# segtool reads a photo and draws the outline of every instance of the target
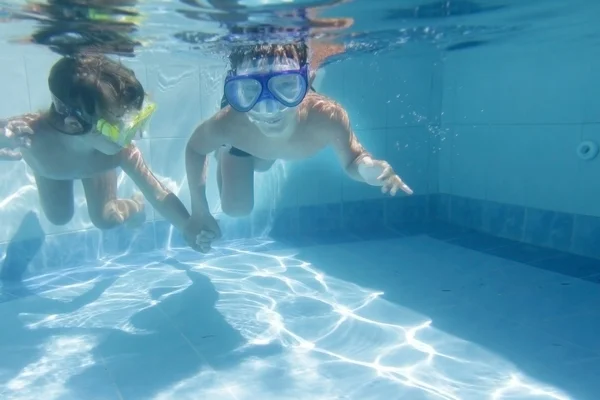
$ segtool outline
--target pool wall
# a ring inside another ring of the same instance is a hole
[[[276,165],[272,173],[257,175],[257,208],[251,217],[235,221],[219,214],[227,239],[270,234],[281,239],[312,237],[312,243],[350,236],[368,238],[424,233],[437,234],[452,226],[449,238],[475,231],[515,241],[588,256],[600,257],[596,243],[600,229],[598,202],[593,182],[599,167],[597,160],[582,162],[574,151],[582,139],[596,139],[598,101],[593,98],[593,64],[581,65],[578,53],[553,62],[551,52],[541,54],[482,48],[449,53],[423,46],[410,46],[404,51],[330,64],[316,90],[339,101],[348,111],[357,137],[375,157],[387,159],[415,191],[415,196],[383,197],[377,188],[354,182],[345,176],[331,150],[322,151],[310,160]],[[18,264],[35,270],[128,252],[143,252],[183,243],[159,215],[149,208],[146,224],[137,232],[123,229],[101,232],[90,225],[80,183],[76,183],[76,216],[67,226],[53,226],[41,215],[33,178],[23,162],[1,164],[0,242],[4,266]],[[195,126],[218,110],[225,64],[221,61],[171,57],[160,54],[136,60],[123,59],[135,72],[159,106],[148,136],[138,142],[152,170],[189,204],[183,157],[184,145]],[[0,100],[1,118],[48,107],[47,74],[57,56],[43,49],[13,47],[3,53],[0,80],[10,95]],[[219,215],[214,171],[211,167],[208,197],[213,210]],[[133,194],[131,181],[121,173],[119,191],[124,197]]]
[[[530,37],[533,45],[516,48],[501,43],[466,51],[443,54],[443,94],[441,128],[444,133],[438,156],[438,193],[433,198],[434,218],[471,228],[509,239],[564,251],[600,258],[600,158],[586,159],[578,156],[578,147],[587,140],[600,145],[600,81],[598,74],[600,58],[574,42],[559,48],[547,42]]]

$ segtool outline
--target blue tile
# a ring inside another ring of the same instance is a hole
[[[555,250],[540,247],[521,243],[515,243],[512,245],[487,250],[487,253],[495,255],[503,258],[522,263],[528,263],[536,262],[559,257],[563,254]]]
[[[85,232],[86,236],[86,260],[90,261],[97,260],[100,256],[100,250],[101,234],[100,230],[94,228],[89,230]]]
[[[598,371],[600,371],[600,357],[578,362],[570,362],[568,366],[563,367],[564,361],[557,363],[552,363],[556,374],[546,381],[558,382],[565,382],[560,386],[569,393],[571,399],[590,400],[595,400],[600,392],[600,381],[598,378]]]
[[[343,221],[343,229],[353,232],[363,232],[369,230],[380,230],[385,226],[384,221],[384,199],[375,199],[371,200],[344,202],[342,207]]]
[[[279,234],[271,236],[275,242],[279,243],[281,247],[285,249],[292,248],[306,247],[310,246],[314,246],[319,244],[316,238],[311,236],[307,234],[300,234],[297,233],[293,234]]]
[[[9,292],[10,291],[4,289],[2,285],[0,285],[0,304],[9,302],[16,299],[16,297]]]
[[[155,231],[155,227],[153,222],[146,222],[141,228],[130,232],[125,236],[130,239],[129,248],[130,252],[135,253],[142,253],[154,251],[156,248]]]
[[[559,315],[555,318],[544,321],[540,321],[540,325],[535,328],[546,332],[550,332],[556,337],[574,344],[582,348],[587,349],[591,356],[598,356],[600,353],[600,335],[597,333],[600,328],[600,317],[595,311],[587,314],[573,314],[566,316]],[[591,312],[595,306],[590,304],[588,308]]]
[[[479,251],[484,251],[513,245],[516,242],[477,232],[469,232],[471,233],[466,233],[452,239],[448,240],[448,242],[463,247]]]
[[[384,240],[397,238],[405,236],[405,234],[393,228],[383,227],[384,228],[370,230],[358,231],[353,233],[358,239],[362,241],[377,240]]]
[[[292,246],[288,243],[270,238],[260,237],[262,238],[252,238],[240,239],[219,243],[218,247],[221,253],[225,253],[231,249],[241,249],[254,252],[266,252],[289,249]]]
[[[154,222],[155,228],[155,240],[157,248],[162,250],[166,248],[169,240],[170,230],[172,225],[167,222],[163,220],[158,220]]]
[[[121,398],[114,380],[106,369],[104,364],[100,359],[100,362],[96,362],[95,365],[91,365],[86,368],[82,366],[83,371],[69,378],[69,394],[72,398],[87,399],[117,399]]]
[[[274,226],[279,213],[279,209],[256,209],[252,214],[248,222],[249,226],[248,238],[254,238],[267,237],[270,233]]]
[[[85,261],[87,257],[87,248],[86,231],[78,231],[47,236],[45,250],[46,264],[50,266],[73,266],[78,265]]]
[[[440,200],[441,194],[437,193],[436,194],[432,194],[428,195],[428,216],[432,219],[437,219],[438,211],[440,207]]]
[[[319,232],[315,232],[305,236],[313,241],[313,245],[332,245],[339,244],[343,243],[356,242],[360,240],[360,238],[352,232],[349,232],[341,230],[332,230],[334,231]]]
[[[597,277],[596,276],[600,274],[600,260],[569,254],[563,254],[562,256],[538,261],[530,263],[532,266],[549,271],[577,278],[597,282]]]
[[[111,330],[97,347],[96,351],[103,355],[108,370],[114,378],[121,394],[124,399],[146,399],[154,397],[158,392],[174,382],[179,382],[193,375],[202,367],[203,361],[186,339],[168,318],[154,306],[139,312],[131,319],[130,326],[141,330],[145,330],[145,334],[131,334],[116,330]],[[182,293],[169,301],[173,302],[185,297],[187,290]]]
[[[385,200],[385,210],[386,224],[391,227],[401,232],[406,231],[411,231],[427,223],[428,219],[428,195],[422,195],[420,196],[410,196],[392,197]]]
[[[139,229],[130,229],[122,226],[109,230],[102,231],[101,235],[102,251],[104,255],[114,255],[126,253],[135,254],[153,251],[156,247],[155,231],[153,222],[145,222]]]
[[[574,220],[574,216],[571,214],[528,208],[527,213],[525,235],[525,241],[540,246],[549,247],[561,250],[566,250],[570,249],[572,240]]]
[[[466,227],[454,225],[444,222],[436,221],[432,221],[432,222],[424,226],[424,233],[433,238],[440,240],[448,241],[453,239],[457,239],[466,235],[474,233],[471,229]]]
[[[487,201],[483,202],[482,230],[487,233],[513,240],[521,241],[524,233],[525,211],[524,207]]]
[[[572,248],[574,252],[583,255],[598,258],[600,258],[600,218],[591,216],[577,215],[575,219]]]
[[[168,237],[167,236],[167,240],[170,238],[170,239],[169,243],[165,242],[166,246],[182,248],[187,248],[188,246],[187,241],[186,243],[185,239],[179,230],[176,229],[169,224],[167,224],[168,229],[167,232],[170,232],[170,237]]]
[[[4,257],[0,265],[0,280],[5,281],[21,281],[25,274],[30,269],[35,258],[41,250],[45,239],[40,237],[7,243],[3,248]]]
[[[331,245],[358,241],[363,240],[355,233],[339,229],[333,229],[335,230],[323,231],[319,231],[288,234],[279,234],[269,236],[275,241],[275,245],[270,245],[276,249],[280,248],[284,249],[289,248],[298,248],[323,245]]]
[[[428,212],[429,217],[433,220],[437,220],[446,222],[450,222],[450,211],[451,197],[450,195],[439,193],[441,194],[435,194],[429,195],[428,206],[429,211]]]
[[[600,284],[600,273],[598,274],[579,278],[585,280],[591,283],[598,284]]]
[[[451,207],[450,222],[453,224],[467,227],[478,230],[481,230],[483,225],[483,201],[474,199],[456,196],[451,197]]]
[[[228,217],[224,218],[219,218],[219,224],[221,231],[223,240],[230,240],[248,238],[252,237],[253,220],[251,215],[250,217],[236,218],[232,218]]]
[[[298,233],[299,211],[297,207],[293,207],[291,208],[284,208],[277,211],[272,228],[270,234],[274,236],[281,235],[297,235]]]
[[[341,226],[341,204],[337,203],[333,204],[328,204],[305,206],[299,208],[299,233],[303,234],[308,233],[340,230]]]

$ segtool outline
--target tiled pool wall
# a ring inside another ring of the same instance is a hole
[[[330,204],[315,205],[280,209],[275,212],[272,230],[266,235],[284,247],[298,247],[391,238],[424,234],[460,246],[487,253],[514,261],[552,269],[564,274],[584,278],[600,279],[600,218],[588,216],[561,213],[442,194],[403,196]],[[57,267],[74,267],[86,261],[103,260],[110,262],[111,257],[186,246],[180,235],[164,221],[149,221],[137,230],[119,228],[107,231],[91,230],[63,233],[14,241],[0,245],[3,256],[0,278],[10,280],[18,279],[25,271],[38,272]],[[224,241],[255,238],[258,233],[252,229],[257,216],[236,225],[236,229],[225,231]]]
[[[599,175],[598,162],[581,162],[570,149],[584,139],[600,139],[598,113],[589,112],[595,102],[585,101],[585,112],[568,106],[581,90],[569,83],[549,79],[562,67],[564,76],[581,76],[581,84],[594,68],[575,74],[583,67],[578,54],[539,69],[538,55],[507,57],[490,49],[483,53],[458,53],[438,64],[438,55],[409,56],[387,62],[364,58],[351,68],[346,64],[331,64],[322,92],[343,102],[353,117],[353,126],[362,143],[377,157],[388,159],[415,190],[416,196],[388,198],[373,189],[349,180],[333,166],[327,153],[317,161],[290,170],[291,176],[272,224],[272,236],[280,242],[298,246],[424,234],[462,246],[529,264],[555,262],[554,266],[574,266],[562,273],[586,276],[600,271],[600,221],[596,185],[589,184]],[[126,253],[138,253],[185,245],[177,233],[151,209],[142,229],[131,231],[121,228],[105,232],[85,229],[85,202],[77,201],[79,219],[66,227],[53,227],[35,220],[36,191],[25,171],[13,166],[6,166],[3,193],[8,196],[20,187],[28,189],[1,211],[7,227],[1,246],[1,277],[16,277],[25,270],[38,271],[58,266],[67,266]],[[182,187],[182,198],[186,198],[182,160],[167,156],[181,153],[192,125],[212,113],[219,102],[218,89],[206,86],[219,80],[200,78],[196,67],[175,65],[165,69],[137,63],[131,67],[152,87],[160,87],[168,77],[177,76],[177,87],[160,93],[162,119],[152,125],[156,134],[139,142],[155,173]],[[17,63],[10,81],[23,94],[29,86],[33,91],[21,99],[23,104],[6,104],[10,115],[48,102],[43,82],[28,80],[43,77],[48,65],[35,61],[26,64],[30,69],[39,64],[39,71],[25,73]],[[266,211],[258,211],[252,218],[223,229],[227,239],[258,236],[257,225],[268,226],[270,217]],[[366,67],[377,72],[371,82],[360,79]],[[189,110],[179,111],[182,93],[189,96]],[[539,96],[526,95],[543,89],[550,101],[538,102]],[[569,190],[557,190],[555,176],[565,177],[561,181]],[[175,124],[180,129],[173,129],[172,115],[190,117]],[[19,223],[25,226],[23,235],[11,232]],[[517,69],[512,68],[515,57],[522,61]],[[204,110],[200,117],[191,108]],[[521,154],[518,149],[535,149]],[[539,154],[533,164],[531,154]]]

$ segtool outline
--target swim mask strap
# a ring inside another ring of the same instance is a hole
[[[64,117],[72,117],[76,119],[83,128],[81,132],[73,133],[61,131],[66,134],[73,135],[82,135],[88,133],[92,129],[93,125],[90,121],[86,119],[81,111],[73,107],[68,106],[65,104],[52,93],[51,92],[51,96],[54,110],[60,115]]]

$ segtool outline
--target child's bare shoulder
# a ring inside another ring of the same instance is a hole
[[[229,132],[236,131],[238,130],[232,128],[236,123],[236,119],[234,113],[231,112],[230,107],[227,107],[220,110],[214,115],[199,124],[195,129],[189,140],[189,145],[194,148],[200,151],[214,147],[215,143],[222,143],[228,140]]]
[[[348,124],[348,114],[341,104],[330,98],[314,92],[310,92],[306,97],[303,103],[303,113],[308,122],[318,122],[320,125],[324,123],[344,126]]]

